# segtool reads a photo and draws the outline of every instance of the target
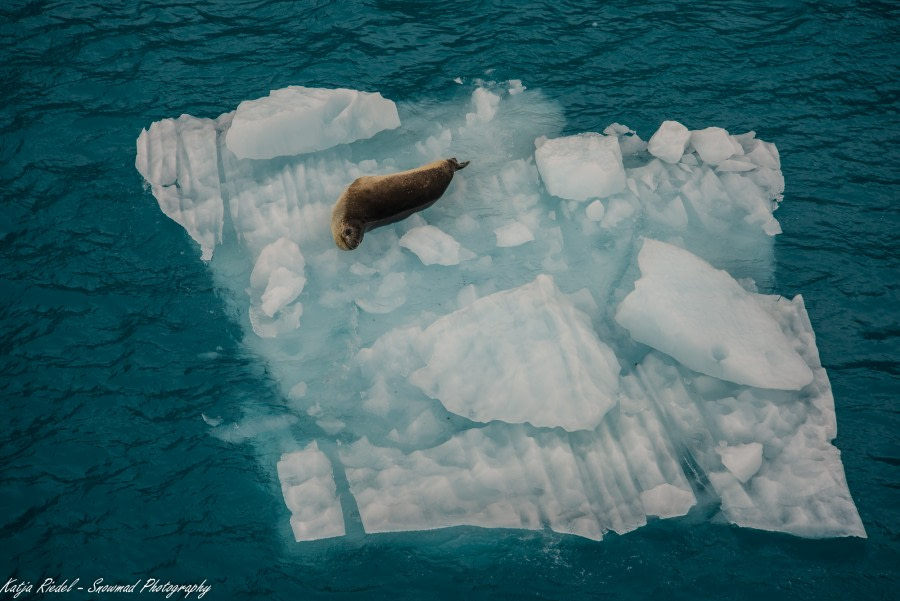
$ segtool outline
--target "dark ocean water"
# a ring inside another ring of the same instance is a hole
[[[127,584],[146,578],[213,585],[205,599],[519,599],[720,599],[887,599],[900,597],[900,329],[898,284],[900,241],[900,5],[888,2],[725,2],[685,5],[676,3],[456,2],[38,2],[7,1],[0,8],[0,379],[5,426],[0,444],[0,579],[40,582],[48,578]],[[247,404],[277,407],[282,403],[263,364],[248,354],[196,248],[180,227],[163,216],[134,167],[136,137],[150,122],[184,113],[211,118],[287,84],[377,90],[392,100],[446,100],[453,77],[497,79],[517,78],[563,105],[567,133],[600,130],[612,122],[627,123],[646,139],[664,119],[677,119],[692,128],[717,125],[736,133],[751,130],[780,149],[786,185],[773,288],[786,295],[803,294],[834,391],[841,458],[869,539],[809,540],[712,523],[702,508],[678,520],[658,520],[634,532],[597,542],[554,534],[467,528],[366,537],[357,524],[346,538],[294,544],[276,476],[250,447],[215,439],[199,415],[210,410],[235,420]],[[72,591],[66,599],[97,597]]]

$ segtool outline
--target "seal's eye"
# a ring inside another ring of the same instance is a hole
[[[344,237],[348,238],[352,236],[354,232],[353,228],[347,227],[343,230],[343,233]]]

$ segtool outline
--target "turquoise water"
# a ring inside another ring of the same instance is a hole
[[[128,583],[147,578],[212,584],[206,599],[409,598],[731,598],[889,598],[896,594],[900,561],[898,370],[898,122],[900,11],[890,3],[721,3],[692,8],[654,3],[583,7],[552,3],[456,3],[438,6],[395,2],[326,4],[254,3],[97,5],[15,2],[0,9],[4,103],[0,109],[1,387],[8,422],[2,444],[0,579]],[[703,507],[681,519],[657,521],[625,536],[609,535],[600,543],[555,534],[458,528],[442,531],[366,536],[352,523],[345,538],[299,544],[292,542],[277,479],[249,447],[212,438],[199,414],[212,411],[234,421],[248,404],[277,408],[283,404],[263,364],[243,349],[240,331],[183,230],[162,215],[134,168],[135,137],[153,121],[182,114],[215,117],[245,100],[291,84],[376,90],[397,101],[443,101],[457,94],[454,78],[519,79],[563,105],[566,133],[596,130],[618,120],[648,137],[663,119],[676,119],[691,127],[718,125],[734,132],[753,130],[779,147],[787,189],[777,216],[785,232],[776,239],[776,276],[769,289],[803,295],[834,390],[840,448],[850,488],[870,538],[814,541],[711,523]]]

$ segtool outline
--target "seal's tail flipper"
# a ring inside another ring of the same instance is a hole
[[[466,161],[461,163],[457,161],[456,157],[448,159],[448,160],[454,168],[456,171],[460,170],[464,168],[468,165],[470,161]]]

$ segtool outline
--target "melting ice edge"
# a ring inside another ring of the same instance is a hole
[[[773,215],[785,190],[777,148],[749,133],[735,136],[716,126],[694,131],[666,120],[647,142],[619,123],[597,133],[560,136],[566,123],[558,104],[514,80],[459,86],[455,101],[396,104],[376,93],[289,86],[212,120],[183,115],[154,123],[138,137],[136,165],[162,209],[198,243],[216,284],[245,331],[243,345],[266,362],[286,401],[281,415],[263,414],[249,404],[241,422],[224,426],[208,419],[218,437],[235,442],[251,439],[276,468],[296,541],[345,535],[345,508],[351,494],[366,532],[418,530],[464,525],[551,530],[599,540],[607,531],[626,533],[656,518],[683,516],[704,497],[712,497],[722,518],[734,524],[810,537],[866,536],[835,448],[836,420],[831,389],[802,299],[757,293],[773,281],[773,236],[782,230]],[[393,172],[452,155],[472,162],[435,206],[403,222],[368,233],[358,252],[337,251],[328,228],[332,204],[347,184],[360,175]]]

